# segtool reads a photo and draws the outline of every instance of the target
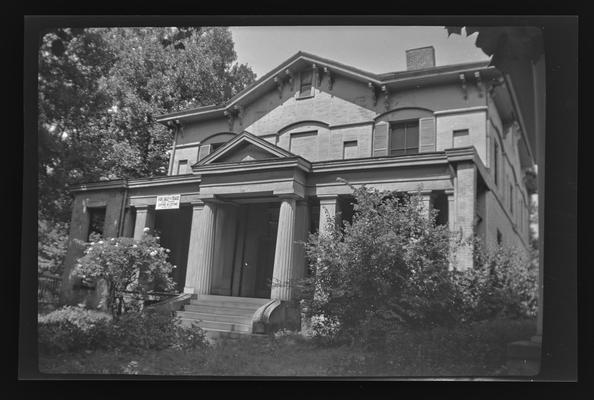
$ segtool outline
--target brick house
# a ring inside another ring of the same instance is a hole
[[[352,217],[351,189],[336,179],[343,178],[354,184],[402,192],[421,190],[426,207],[438,209],[438,222],[466,236],[479,235],[487,243],[501,243],[529,249],[529,196],[535,189],[524,176],[534,165],[532,151],[515,98],[513,85],[487,62],[436,66],[433,47],[407,50],[407,71],[374,74],[300,51],[222,105],[207,106],[159,116],[157,121],[172,129],[173,139],[167,176],[91,183],[71,188],[74,198],[69,248],[63,284],[67,298],[72,296],[72,265],[82,252],[72,239],[86,240],[93,229],[107,237],[124,236],[140,238],[146,226],[161,231],[161,244],[171,250],[171,262],[178,266],[175,277],[180,293],[186,293],[181,318],[200,320],[204,328],[225,331],[259,332],[297,320],[292,288],[284,283],[304,275],[305,267],[304,248],[295,241],[304,240],[309,232],[324,231],[327,216]],[[179,195],[179,207],[161,210],[156,196]],[[458,268],[472,266],[472,253],[463,248],[457,256]]]

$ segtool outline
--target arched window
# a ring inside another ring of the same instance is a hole
[[[222,132],[210,136],[201,141],[198,151],[198,161],[204,158],[208,155],[215,151],[224,144],[235,137],[237,135],[232,132]]]

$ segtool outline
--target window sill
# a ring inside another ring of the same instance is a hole
[[[312,98],[315,96],[312,94],[313,95],[301,96],[296,97],[296,100],[303,100],[307,99]]]

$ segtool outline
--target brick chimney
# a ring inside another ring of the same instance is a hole
[[[433,46],[428,46],[426,47],[418,48],[407,50],[406,49],[407,71],[416,70],[428,68],[435,66],[435,50]]]

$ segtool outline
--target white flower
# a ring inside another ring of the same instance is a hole
[[[161,238],[158,236],[157,236],[154,238],[158,240]]]
[[[99,241],[98,244],[103,244],[104,242],[103,241]]]
[[[165,249],[165,252],[169,253],[170,251],[170,249]]]
[[[115,241],[115,239],[113,238],[111,238],[110,241]]]
[[[152,256],[156,256],[157,254],[157,252],[155,251],[153,251],[149,253],[151,257]]]
[[[149,232],[150,230],[150,228],[148,227],[146,227],[142,230],[145,232]]]
[[[135,244],[131,247],[135,248],[139,247]]]
[[[174,264],[172,268],[174,269],[177,268],[176,264],[175,266]]]

